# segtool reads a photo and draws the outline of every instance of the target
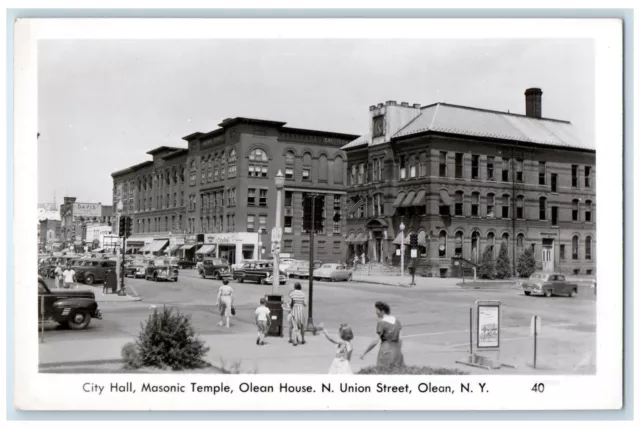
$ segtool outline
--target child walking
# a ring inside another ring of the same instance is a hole
[[[256,323],[258,330],[258,336],[256,342],[257,345],[264,345],[264,339],[268,331],[270,323],[270,310],[266,306],[266,298],[260,298],[260,306],[256,309],[255,313],[255,317]]]
[[[339,331],[339,337],[331,336],[324,327],[324,324],[320,324],[319,326],[328,340],[337,345],[336,355],[329,370],[329,374],[352,374],[350,362],[353,349],[351,345],[351,341],[354,337],[352,328],[345,324],[341,324]]]

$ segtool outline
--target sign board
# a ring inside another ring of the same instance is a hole
[[[282,235],[282,228],[278,228],[274,227],[272,230],[271,241],[273,242],[277,242],[281,241]]]
[[[97,203],[73,203],[73,218],[82,217],[102,217],[102,208],[101,204]]]
[[[396,256],[400,256],[401,252],[400,249],[396,249]]]
[[[476,301],[476,329],[477,345],[478,349],[497,349],[500,345],[500,332],[501,310],[501,301]]]
[[[539,316],[532,316],[531,320],[530,331],[530,336],[533,337],[534,335],[534,323],[535,325],[535,334],[539,335],[541,331],[541,317]]]
[[[411,258],[417,258],[417,249],[411,249]]]

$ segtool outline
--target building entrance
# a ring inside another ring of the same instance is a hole
[[[553,239],[543,239],[542,254],[542,268],[544,272],[554,272],[554,249],[553,245],[554,241]]]

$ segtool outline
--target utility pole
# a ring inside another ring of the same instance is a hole
[[[309,272],[309,310],[307,330],[310,331],[317,332],[313,323],[313,286],[314,264],[314,246],[315,224],[315,206],[316,194],[312,194],[310,198],[312,202],[311,219],[311,227],[309,231],[310,237],[310,249]]]

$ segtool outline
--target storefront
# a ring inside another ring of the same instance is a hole
[[[180,249],[185,245],[185,239],[181,237],[169,237],[169,246],[165,250],[165,254],[172,257],[178,257],[181,253]]]
[[[242,232],[240,233],[227,233],[205,234],[203,249],[206,246],[212,246],[213,250],[213,256],[226,259],[231,264],[237,264],[248,259],[254,259],[258,256],[259,233],[248,233]],[[207,248],[208,251],[212,248]]]
[[[126,254],[139,254],[142,248],[147,244],[145,241],[146,237],[131,235],[126,241]]]
[[[183,257],[185,260],[192,261],[195,259],[195,253],[196,249],[195,248],[197,244],[197,240],[195,235],[190,235],[185,237],[184,244],[180,249],[183,253]]]

